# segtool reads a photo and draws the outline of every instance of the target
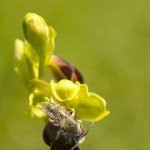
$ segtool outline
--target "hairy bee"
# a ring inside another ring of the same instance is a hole
[[[51,147],[51,150],[79,150],[79,144],[81,144],[83,142],[85,134],[84,131],[83,126],[81,121],[76,119],[73,111],[69,110],[64,106],[58,105],[60,104],[46,102],[42,102],[41,104],[41,108],[44,113],[48,115],[49,119],[49,121],[45,127],[43,132],[43,136],[45,143]]]

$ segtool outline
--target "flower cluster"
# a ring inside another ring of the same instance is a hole
[[[25,87],[30,91],[29,102],[29,115],[34,116],[41,118],[46,116],[39,108],[38,104],[45,101],[49,102],[60,103],[58,104],[63,105],[68,109],[73,109],[77,118],[81,120],[92,121],[97,121],[108,115],[110,113],[106,109],[106,103],[104,99],[98,95],[94,93],[88,91],[88,86],[83,83],[83,78],[80,72],[73,66],[68,63],[68,62],[53,54],[54,50],[54,42],[56,35],[56,33],[53,27],[47,25],[44,19],[36,14],[32,13],[28,13],[25,17],[23,23],[23,29],[25,37],[25,42],[18,39],[15,42],[15,70]],[[50,78],[50,83],[46,82],[44,74],[54,74],[56,80]],[[48,70],[48,72],[45,71]]]
[[[84,83],[83,78],[80,72],[73,66],[63,59],[53,54],[55,46],[54,42],[56,35],[56,33],[53,27],[47,25],[44,19],[36,14],[32,13],[28,13],[25,17],[23,23],[23,29],[25,38],[24,42],[18,39],[15,42],[15,70],[19,77],[21,81],[30,93],[29,98],[29,106],[28,113],[31,117],[44,118],[48,116],[49,120],[44,129],[43,134],[43,138],[46,144],[50,146],[52,150],[60,149],[61,150],[79,150],[79,144],[81,144],[84,138],[88,131],[84,132],[83,126],[81,120],[89,121],[92,122],[91,127],[93,122],[102,119],[110,113],[106,109],[106,102],[103,98],[96,94],[88,91],[88,86]],[[55,78],[55,81],[52,77],[51,74],[53,74]]]

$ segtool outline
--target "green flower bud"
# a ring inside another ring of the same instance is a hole
[[[37,52],[39,54],[43,56],[45,55],[45,52],[48,40],[49,40],[49,30],[47,25],[45,21],[42,17],[37,15],[38,14],[31,13],[27,13],[24,18],[23,25],[23,29],[25,37],[32,46]]]

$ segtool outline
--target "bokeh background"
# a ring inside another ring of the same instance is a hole
[[[82,150],[148,150],[150,146],[150,60],[150,1],[148,0],[89,0],[0,0],[0,149],[3,150],[47,150],[50,148],[45,145],[42,139],[42,132],[44,125],[43,120],[32,119],[25,115],[28,105],[28,93],[17,78],[13,68],[14,42],[16,38],[24,39],[22,28],[22,21],[26,13],[33,12],[43,16],[48,24],[53,26],[57,32],[56,45],[55,54],[59,55],[73,64],[83,73],[85,80],[89,87],[89,90],[98,93],[107,100],[107,108],[112,112],[109,116],[98,122],[96,122],[87,136],[85,141],[82,145]],[[84,123],[87,129],[90,123]]]

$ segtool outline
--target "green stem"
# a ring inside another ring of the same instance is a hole
[[[44,79],[44,68],[45,58],[44,57],[40,57],[39,60],[39,67],[38,78],[40,79]]]

